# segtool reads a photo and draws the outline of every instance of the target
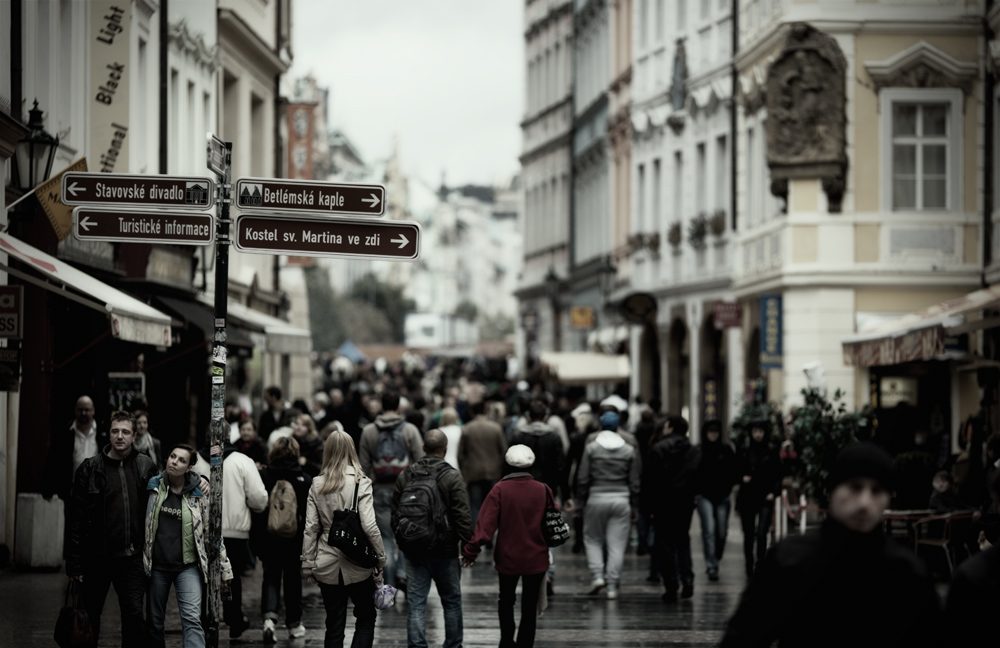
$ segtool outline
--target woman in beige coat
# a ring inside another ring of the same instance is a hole
[[[302,575],[308,582],[319,583],[327,614],[325,648],[343,647],[348,597],[353,602],[356,621],[352,648],[369,648],[373,645],[376,614],[374,604],[375,580],[379,579],[386,560],[381,536],[376,524],[373,502],[371,480],[362,474],[352,438],[344,431],[333,431],[324,444],[322,473],[313,480],[308,496],[302,555]],[[350,508],[354,495],[356,475],[361,475],[358,493],[358,508],[363,528],[378,556],[376,571],[350,563],[337,548],[329,546],[327,539],[334,512]]]

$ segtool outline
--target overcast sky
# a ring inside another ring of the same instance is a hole
[[[490,184],[505,182],[519,170],[520,126],[524,103],[523,58],[523,0],[298,0],[294,1],[292,79],[313,73],[321,87],[330,88],[330,127],[344,131],[367,162],[388,157],[394,135],[398,135],[403,172],[423,179],[436,187],[444,170],[449,186],[471,183]]]

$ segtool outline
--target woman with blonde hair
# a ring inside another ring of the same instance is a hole
[[[310,414],[300,414],[295,417],[292,426],[292,435],[298,443],[300,452],[299,463],[305,473],[312,477],[317,476],[323,467],[324,443],[317,430],[315,422]]]
[[[352,437],[345,432],[335,429],[324,444],[321,474],[314,479],[307,500],[305,529],[302,550],[302,576],[310,582],[319,584],[327,614],[325,648],[343,646],[348,598],[353,602],[356,621],[352,648],[372,647],[377,613],[374,604],[375,580],[379,579],[386,562],[385,551],[375,518],[371,480],[362,473]],[[378,557],[377,569],[362,567],[350,562],[338,548],[328,545],[328,535],[335,511],[351,508],[357,483],[358,509],[363,528]]]

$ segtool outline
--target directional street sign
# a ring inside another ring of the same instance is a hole
[[[376,258],[397,261],[410,261],[418,259],[420,246],[420,225],[414,222],[347,219],[308,219],[277,215],[241,214],[235,221],[235,245],[241,252],[309,256],[353,257]]]
[[[73,233],[78,240],[142,243],[200,245],[210,245],[214,240],[214,219],[212,214],[181,211],[145,210],[137,209],[113,209],[93,207],[76,207],[73,212]]]
[[[352,214],[368,216],[383,216],[385,208],[385,189],[379,185],[332,184],[323,182],[280,179],[252,178],[241,178],[236,181],[236,206],[245,211],[287,212],[291,214],[332,215]]]
[[[207,177],[192,177],[165,175],[135,175],[77,172],[63,174],[61,197],[62,202],[67,205],[101,205],[123,207],[161,207],[205,210],[213,206],[215,199],[215,182]]]
[[[207,168],[219,175],[223,175],[225,171],[225,156],[226,150],[224,142],[211,133],[206,133],[207,145]]]

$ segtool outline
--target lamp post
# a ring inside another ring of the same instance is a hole
[[[607,308],[609,295],[613,292],[617,275],[617,267],[613,262],[611,255],[606,255],[602,264],[598,270],[598,276],[600,287],[605,303],[605,308]]]
[[[59,142],[58,137],[54,137],[45,131],[42,120],[43,112],[39,109],[37,99],[29,113],[29,119],[28,123],[29,135],[15,144],[15,152],[12,162],[12,180],[14,185],[24,193],[31,191],[35,186],[49,177]]]
[[[554,266],[550,266],[548,271],[544,278],[545,290],[549,299],[552,313],[553,331],[553,351],[561,351],[561,313],[559,305],[560,299],[560,279],[555,271]]]

